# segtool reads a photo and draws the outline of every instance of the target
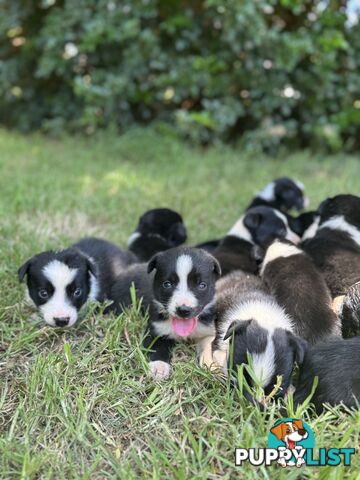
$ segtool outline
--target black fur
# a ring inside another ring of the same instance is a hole
[[[274,193],[272,199],[263,199],[260,192],[257,196],[256,195],[248,207],[247,209],[258,206],[266,206],[273,207],[283,212],[287,212],[293,209],[300,210],[304,209],[305,203],[304,192],[295,181],[288,177],[282,177],[271,181],[274,185]]]
[[[165,208],[157,208],[146,212],[140,217],[139,222],[134,234],[140,234],[136,238],[129,243],[129,249],[137,256],[140,261],[148,261],[154,254],[180,245],[185,242],[187,237],[186,230],[183,220],[180,214],[172,210]]]
[[[266,264],[261,274],[264,283],[287,313],[294,321],[294,333],[313,344],[330,335],[341,335],[340,322],[331,307],[332,300],[330,292],[322,275],[315,266],[311,258],[298,248],[298,253],[287,257],[280,256]],[[290,242],[276,240],[272,247],[292,245]]]
[[[301,367],[294,398],[295,406],[304,402],[311,392],[314,382],[315,377],[318,376],[318,385],[311,400],[319,414],[323,411],[324,404],[336,405],[343,404],[349,407],[356,407],[360,399],[360,337],[345,340],[341,339],[332,339],[312,347],[307,352],[303,363]]]

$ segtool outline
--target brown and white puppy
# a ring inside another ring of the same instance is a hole
[[[260,273],[264,283],[286,312],[293,320],[293,326],[295,334],[307,340],[310,344],[314,344],[329,336],[341,336],[341,323],[337,316],[332,309],[332,301],[330,292],[322,275],[308,255],[298,247],[284,240],[275,240],[266,251]]]
[[[227,275],[218,281],[216,287],[216,337],[213,343],[213,363],[221,366],[226,375],[229,371],[236,377],[237,366],[248,363],[248,353],[252,359],[252,367],[258,383],[263,387],[266,396],[272,392],[276,384],[278,375],[282,377],[281,388],[274,396],[283,396],[290,385],[294,361],[301,363],[306,349],[306,342],[294,335],[293,322],[284,310],[268,292],[261,279],[251,274],[238,271]],[[247,382],[251,386],[252,380],[245,372]],[[252,400],[244,389],[243,394],[247,399]]]
[[[294,419],[291,421],[284,421],[275,426],[271,429],[271,433],[275,435],[277,439],[282,441],[285,445],[287,449],[294,450],[296,449],[297,443],[307,438],[308,437],[308,433],[303,425],[302,420],[298,419]],[[295,462],[293,461],[286,462],[285,457],[278,460],[279,464],[284,467],[294,465]],[[305,462],[304,458],[299,457],[296,462],[296,467],[301,467]]]

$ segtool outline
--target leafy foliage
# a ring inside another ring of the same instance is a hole
[[[64,129],[81,130],[91,133],[97,129],[114,123],[123,129],[135,123],[168,122],[180,133],[198,142],[206,143],[219,139],[230,142],[241,137],[244,145],[272,149],[282,143],[295,146],[324,145],[336,150],[342,148],[353,149],[359,147],[360,102],[359,55],[360,39],[359,24],[347,24],[346,1],[294,0],[221,1],[217,0],[77,0],[0,1],[0,122],[24,131],[36,128],[57,132]]]

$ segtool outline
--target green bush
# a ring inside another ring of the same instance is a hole
[[[359,56],[360,43],[359,24],[347,25],[346,1],[302,0],[124,0],[7,0],[0,0],[0,123],[26,131],[40,128],[47,131],[80,130],[91,133],[112,123],[124,129],[135,123],[156,122],[198,142],[227,141],[241,140],[242,145],[270,150],[281,144],[299,147],[308,146],[326,146],[333,150],[359,148],[360,99]]]

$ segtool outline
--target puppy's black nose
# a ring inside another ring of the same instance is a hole
[[[184,318],[188,318],[191,316],[192,312],[192,308],[185,305],[183,305],[176,308],[176,314],[180,317]]]
[[[299,435],[303,436],[304,435],[306,434],[306,430],[304,429],[299,429],[298,431]]]
[[[61,327],[63,327],[67,326],[70,320],[70,317],[54,317],[54,319],[56,326]]]

